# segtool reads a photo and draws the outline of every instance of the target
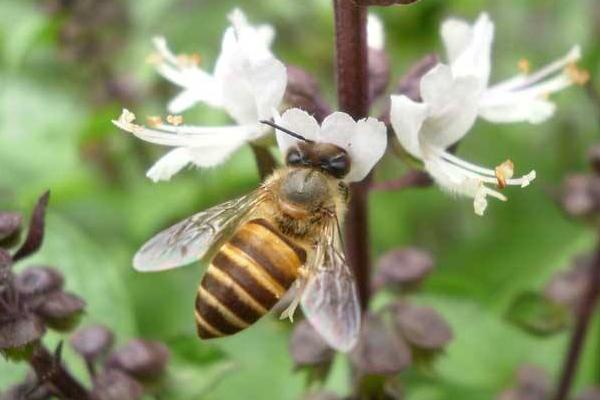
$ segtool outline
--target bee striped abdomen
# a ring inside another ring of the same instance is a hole
[[[241,225],[230,240],[221,247],[209,266],[201,282],[196,299],[196,318],[198,335],[205,339],[234,334],[252,324],[273,307],[297,278],[299,269],[306,260],[306,252],[283,235],[267,221],[263,219],[256,219]]]

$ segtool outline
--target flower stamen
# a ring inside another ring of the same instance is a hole
[[[564,71],[573,83],[579,86],[583,86],[588,82],[590,78],[590,74],[588,70],[582,69],[578,67],[576,63],[572,62],[566,66]]]
[[[517,66],[518,70],[523,74],[526,75],[530,73],[531,71],[531,64],[528,59],[524,58],[522,58],[518,61]]]
[[[182,124],[183,122],[183,117],[180,115],[168,115],[166,119],[168,123],[174,126],[178,126]]]
[[[162,118],[159,116],[148,116],[146,119],[149,126],[155,128],[153,127],[157,127],[163,124]]]
[[[514,164],[510,159],[505,161],[499,165],[495,167],[495,174],[498,182],[497,185],[499,189],[504,189],[507,185],[507,180],[512,178],[514,174]]]

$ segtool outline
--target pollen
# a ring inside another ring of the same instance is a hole
[[[159,116],[148,116],[146,119],[149,126],[152,127],[156,127],[163,124],[162,118]]]
[[[150,53],[146,58],[146,63],[153,65],[157,65],[162,63],[164,60],[163,56],[160,53],[156,52],[152,52],[154,53]]]
[[[200,64],[202,59],[200,54],[196,52],[197,53],[187,54],[179,54],[177,57],[177,62],[180,67],[187,67],[196,66]]]
[[[499,189],[503,189],[507,186],[507,181],[513,177],[514,173],[514,163],[510,160],[506,160],[495,168],[495,175],[497,179],[497,184]]]
[[[518,70],[523,74],[527,75],[528,74],[530,73],[531,69],[531,63],[526,58],[522,58],[518,61],[517,66]]]
[[[590,74],[587,70],[579,68],[575,63],[571,63],[565,68],[565,72],[574,84],[581,86],[585,85],[590,79]]]
[[[132,124],[136,117],[135,114],[126,109],[123,109],[121,114],[118,119],[118,122],[124,125],[128,125]]]
[[[168,115],[167,118],[167,122],[172,125],[174,126],[178,126],[182,124],[183,122],[183,117],[180,115]]]

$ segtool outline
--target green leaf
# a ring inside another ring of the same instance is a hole
[[[528,332],[535,335],[542,336],[549,336],[562,331],[569,325],[570,319],[569,310],[562,305],[553,302],[537,292],[527,291],[516,296],[507,311],[506,316],[509,321]]]

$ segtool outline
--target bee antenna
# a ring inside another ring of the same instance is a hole
[[[267,120],[261,120],[260,122],[283,132],[295,138],[308,143],[314,143],[314,141],[306,138],[297,133],[294,132],[279,125],[278,125],[271,121]]]

